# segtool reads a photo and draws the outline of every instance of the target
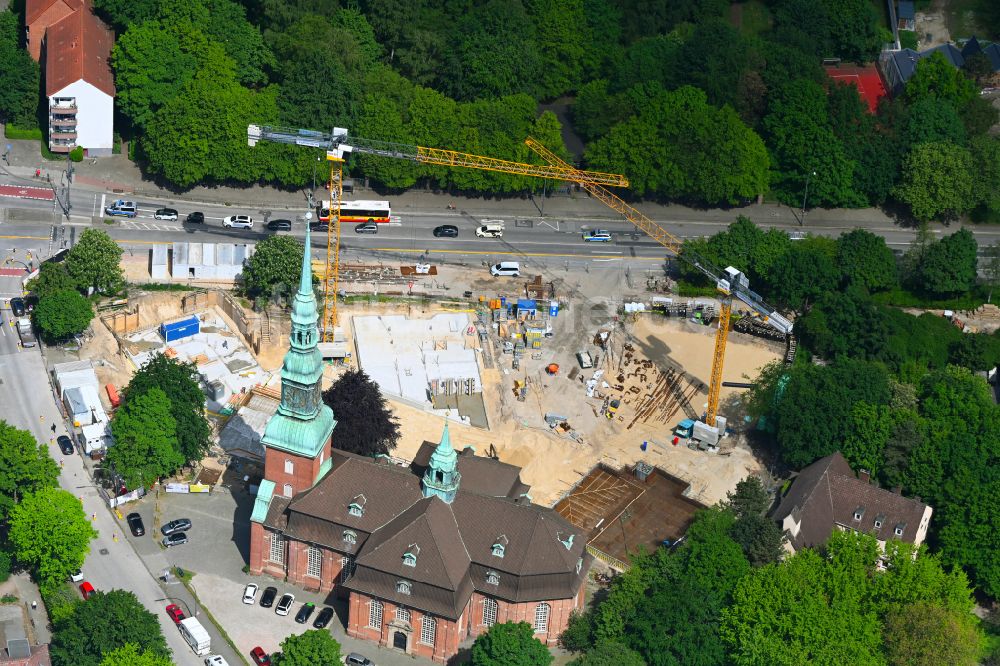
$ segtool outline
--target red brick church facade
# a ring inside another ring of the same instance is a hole
[[[425,442],[411,465],[404,467],[332,449],[336,421],[319,396],[323,362],[316,350],[316,313],[308,260],[303,261],[301,286],[293,304],[291,346],[282,369],[282,404],[264,432],[265,472],[251,516],[249,572],[282,578],[306,589],[333,594],[348,601],[348,635],[444,663],[458,652],[459,644],[482,633],[497,622],[524,621],[535,627],[535,637],[551,647],[565,628],[571,612],[583,605],[586,578],[591,561],[582,532],[550,509],[533,504],[515,466],[452,448],[447,424],[439,444]]]

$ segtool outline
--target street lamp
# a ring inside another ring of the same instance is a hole
[[[804,223],[804,219],[806,212],[807,198],[808,194],[809,180],[811,176],[817,176],[816,171],[812,171],[807,173],[805,184],[805,188],[804,193],[802,209],[802,221],[800,224]]]
[[[314,195],[316,188],[316,176],[317,164],[322,161],[322,157],[317,157],[313,167],[312,182],[312,189],[309,194],[308,199],[308,205],[310,209],[315,207]]]

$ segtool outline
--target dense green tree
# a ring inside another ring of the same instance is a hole
[[[939,52],[935,52],[931,56],[918,60],[913,76],[907,82],[904,94],[905,99],[912,103],[923,99],[934,98],[950,104],[957,110],[979,94],[974,84],[961,70],[955,67]]]
[[[884,367],[873,363],[840,357],[835,363],[824,366],[797,366],[787,369],[776,366],[762,373],[755,388],[751,390],[749,409],[755,416],[765,416],[767,426],[775,435],[780,453],[785,462],[797,470],[819,458],[840,449],[850,432],[850,415],[854,404],[862,401],[872,405],[883,405],[889,402],[889,377]]]
[[[687,86],[673,92],[660,92],[643,111],[613,128],[610,134],[591,145],[587,152],[587,161],[597,169],[628,174],[632,189],[638,193],[652,192],[675,198],[683,198],[712,203],[735,203],[758,195],[767,188],[768,157],[762,141],[750,128],[746,127],[730,107],[717,110],[708,105],[705,93]],[[671,123],[663,123],[662,118],[671,118]]]
[[[97,534],[84,514],[80,500],[69,492],[55,487],[40,487],[36,491],[26,494],[10,512],[8,537],[18,561],[32,569],[41,588],[46,590],[62,584],[72,572],[80,569],[90,548],[89,543]]]
[[[859,286],[871,292],[892,289],[898,283],[895,257],[887,245],[884,238],[864,229],[855,229],[841,234],[837,241],[836,265],[839,269],[846,284]]]
[[[735,490],[727,494],[726,506],[735,514],[736,519],[729,532],[729,536],[742,547],[746,557],[752,565],[757,566],[777,561],[783,553],[784,536],[780,528],[766,515],[772,503],[772,498],[758,477],[750,476],[738,482]]]
[[[27,283],[27,288],[40,300],[47,296],[64,290],[77,288],[77,284],[68,274],[65,263],[44,262],[40,265],[38,274]]]
[[[609,94],[607,79],[597,79],[584,84],[578,92],[572,108],[573,118],[573,127],[584,141],[592,141],[608,133],[612,127],[626,118],[630,113],[623,97]]]
[[[838,272],[833,262],[833,257],[836,251],[836,245],[826,238],[816,237],[802,240],[792,244],[789,250],[776,259],[769,275],[769,295],[779,304],[800,313],[805,312],[817,298],[835,288],[839,282]]]
[[[475,666],[548,666],[554,658],[544,645],[534,637],[532,626],[526,622],[506,622],[495,624],[475,639],[471,649],[471,663]]]
[[[825,3],[829,18],[829,34],[832,40],[835,55],[844,59],[866,64],[875,59],[886,39],[879,27],[879,17],[874,7],[865,0],[828,0]]]
[[[413,143],[405,130],[402,110],[392,103],[387,103],[383,97],[370,94],[362,102],[358,128],[359,135],[369,138],[404,143]],[[407,161],[369,155],[361,155],[356,158],[358,166],[367,176],[391,189],[404,189],[416,184],[419,168]]]
[[[915,218],[922,221],[938,218],[946,220],[952,220],[972,209],[977,204],[977,193],[973,173],[973,159],[968,149],[944,141],[916,145],[904,160],[902,177],[895,191],[896,196],[909,206]]]
[[[204,4],[208,17],[202,27],[206,35],[224,48],[227,55],[236,63],[238,80],[245,85],[260,85],[267,82],[269,72],[276,64],[274,56],[265,44],[260,31],[257,27],[246,20],[246,10],[241,4],[233,0],[182,0],[186,3],[199,2]]]
[[[33,314],[34,319],[46,340],[54,342],[63,340],[83,332],[90,324],[94,317],[94,313],[91,303],[77,291],[72,289],[67,289],[49,294],[39,300],[37,307]]]
[[[205,395],[200,388],[200,376],[195,364],[182,362],[158,353],[145,363],[130,380],[123,393],[123,400],[126,404],[155,388],[162,390],[170,401],[170,412],[175,422],[178,448],[185,461],[198,461],[208,452],[211,433],[205,414]]]
[[[721,635],[729,649],[732,662],[738,665],[773,665],[810,663],[851,666],[861,664],[884,665],[882,618],[899,604],[926,601],[968,613],[971,602],[970,591],[964,577],[945,574],[936,558],[924,552],[914,560],[913,547],[890,545],[886,556],[889,562],[884,574],[877,569],[881,553],[875,539],[871,536],[834,530],[823,553],[809,549],[798,552],[785,562],[756,569],[739,581],[733,594],[734,603],[722,611]]]
[[[922,419],[912,410],[899,410],[894,415],[895,422],[883,450],[883,456],[884,462],[880,477],[886,486],[892,488],[901,487],[904,481],[912,451],[921,445],[924,435],[925,425]]]
[[[889,407],[885,405],[873,405],[860,400],[851,407],[848,431],[841,451],[853,469],[857,470],[864,469],[874,475],[879,473],[883,464],[883,452],[887,442],[892,433],[893,419]]]
[[[977,136],[986,135],[989,131],[1000,119],[1000,111],[993,105],[992,100],[986,97],[977,95],[968,100],[959,108],[959,114],[968,136]]]
[[[185,460],[179,449],[176,421],[171,414],[171,402],[164,390],[153,387],[125,403],[116,411],[111,423],[111,431],[116,444],[108,450],[107,459],[123,477],[130,488],[142,486],[148,487],[161,478],[170,474],[184,464]]]
[[[647,666],[645,662],[639,653],[618,642],[602,642],[584,654],[570,662],[570,666]]]
[[[899,133],[899,143],[908,149],[921,143],[942,142],[964,145],[967,139],[966,130],[956,109],[949,101],[934,97],[925,97],[916,100],[908,106],[904,121]]]
[[[682,51],[678,51],[677,71],[678,83],[692,85],[704,91],[710,103],[717,106],[734,105],[739,101],[737,94],[741,77],[754,60],[748,41],[725,20],[713,19],[695,25],[689,36],[685,39]],[[717,44],[726,44],[726,48],[717,48]]]
[[[959,340],[949,346],[949,362],[976,372],[990,370],[996,366],[997,360],[996,354],[997,350],[993,339],[985,334],[971,333],[962,336]]]
[[[694,261],[707,262],[719,269],[729,266],[736,267],[747,275],[754,289],[761,290],[768,279],[776,262],[791,249],[792,243],[787,233],[779,229],[763,230],[742,214],[725,231],[719,232],[707,239],[699,238],[685,239],[680,257],[687,260],[677,263],[680,274],[685,280],[696,283],[708,282],[700,269],[693,265]]]
[[[161,0],[95,0],[94,5],[100,14],[109,20],[112,25],[122,31],[134,24],[139,24],[158,15]]]
[[[298,635],[292,634],[281,642],[281,651],[275,657],[274,662],[276,666],[312,666],[318,664],[336,664],[340,662],[341,645],[332,636],[329,631],[312,629]]]
[[[543,56],[537,43],[531,16],[520,0],[489,0],[483,3],[477,3],[458,18],[460,26],[458,43],[445,54],[443,68],[436,87],[460,101],[498,97],[520,93],[536,94],[541,91]],[[569,48],[579,58],[582,54],[578,47],[578,37]],[[549,83],[553,83],[566,74],[564,69],[560,74],[552,73]]]
[[[1000,140],[992,136],[986,137],[977,137],[972,140],[970,148],[975,166],[975,175],[976,199],[980,202],[982,209],[991,217],[986,219],[1000,219]],[[978,219],[975,212],[972,219]]]
[[[145,608],[133,592],[118,589],[107,592],[97,591],[85,602],[78,602],[72,615],[55,624],[50,651],[54,666],[90,666],[97,664],[111,652],[130,645],[138,652],[160,658],[169,659],[170,653],[156,616]]]
[[[54,461],[48,454],[47,448],[44,444],[37,442],[29,432],[9,425],[6,421],[0,420],[0,521],[5,521],[12,510],[25,495],[42,489],[56,486],[59,474],[59,469]]]
[[[760,478],[755,476],[748,476],[738,482],[734,490],[727,493],[726,505],[733,511],[737,518],[753,515],[763,515],[770,508],[772,500]]]
[[[17,15],[8,10],[0,12],[0,122],[9,123],[25,128],[37,127],[37,110],[39,105],[40,75],[39,66],[19,44],[20,33]]]
[[[979,663],[982,638],[975,625],[975,618],[969,612],[956,612],[936,603],[919,601],[894,608],[887,614],[883,631],[887,659],[890,666],[974,666]]]
[[[87,291],[92,289],[100,293],[109,294],[115,293],[124,286],[125,279],[120,263],[123,250],[106,232],[96,229],[85,229],[72,249],[67,253],[65,261],[66,271],[80,290]]]
[[[778,88],[771,95],[768,113],[763,122],[776,170],[773,181],[782,200],[794,205],[811,204],[815,206],[858,206],[864,204],[864,198],[852,188],[857,163],[848,156],[843,143],[833,132],[828,115],[826,93],[820,85],[807,79],[795,79]],[[808,180],[808,198],[805,190]]]
[[[886,360],[890,355],[887,349],[890,330],[881,308],[872,303],[864,292],[858,287],[850,287],[842,291],[828,291],[820,296],[814,307],[796,321],[796,332],[799,339],[809,350],[823,358],[831,360],[841,356],[848,356],[873,360],[879,359]]]
[[[996,462],[1000,457],[1000,409],[994,404],[987,383],[967,370],[950,366],[926,376],[921,384],[919,411],[926,423],[926,435],[914,447],[904,475],[904,486],[934,507],[934,536],[944,562],[964,568],[981,591],[991,596],[1000,595],[1000,560],[992,544],[993,536],[1000,531],[1000,507],[991,499],[1000,494],[1000,476]]]
[[[399,423],[377,385],[362,369],[345,371],[323,394],[323,400],[335,413],[341,432],[335,440],[335,446],[339,449],[366,456],[390,455],[397,445],[401,434]]]
[[[542,98],[554,98],[568,91],[575,90],[580,86],[583,74],[583,62],[586,51],[586,40],[590,37],[583,0],[528,0],[535,27],[535,42],[541,55],[541,66],[539,72],[539,93]]]
[[[303,244],[289,236],[280,236],[274,235],[267,238],[259,243],[254,253],[247,262],[242,273],[243,288],[246,294],[252,298],[278,296],[288,297],[294,294],[299,287],[304,248]]]
[[[196,29],[189,24],[182,26],[165,24],[159,21],[153,20],[133,25],[117,39],[112,52],[112,64],[115,74],[118,108],[139,128],[146,127],[155,112],[177,94],[192,77],[200,61],[200,49],[208,47],[203,37],[195,38]]]
[[[918,288],[927,292],[940,295],[957,294],[970,290],[975,284],[977,276],[978,245],[972,233],[964,228],[949,236],[946,236],[928,246],[919,265],[919,271],[915,283]]]
[[[170,658],[152,651],[142,651],[133,643],[126,643],[123,647],[117,648],[106,653],[101,661],[99,666],[171,666],[172,662]]]

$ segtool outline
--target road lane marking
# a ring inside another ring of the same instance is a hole
[[[594,255],[584,254],[556,253],[521,252],[516,250],[483,251],[473,250],[430,250],[430,253],[426,250],[406,248],[349,248],[341,252],[394,252],[418,254],[446,254],[491,255],[537,257],[576,258],[595,259]],[[629,260],[642,261],[662,261],[662,257],[630,257]],[[614,260],[617,258],[611,258],[604,261]]]

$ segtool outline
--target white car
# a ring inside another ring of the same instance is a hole
[[[243,595],[242,601],[244,604],[253,605],[255,602],[255,597],[258,591],[258,585],[254,583],[251,583],[246,585]]]
[[[276,607],[275,613],[280,616],[287,616],[294,602],[295,596],[289,593],[287,593],[281,597]]]
[[[70,574],[70,578],[72,582],[77,583],[84,581],[84,577],[81,570],[78,570]]]
[[[223,222],[223,226],[229,228],[243,228],[252,229],[254,224],[253,219],[247,215],[235,215],[224,218]]]
[[[612,242],[612,237],[610,232],[598,229],[589,231],[583,234],[583,240],[589,242]]]
[[[229,666],[227,661],[223,657],[219,655],[210,655],[204,659],[205,666]]]

